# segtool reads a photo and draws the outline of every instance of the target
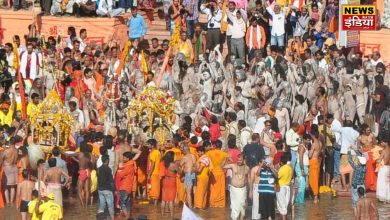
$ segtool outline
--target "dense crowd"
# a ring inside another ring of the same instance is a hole
[[[341,183],[341,190],[351,191],[353,209],[357,217],[369,218],[377,215],[374,201],[365,197],[366,191],[374,191],[380,201],[390,202],[390,75],[378,50],[366,57],[356,48],[340,48],[336,46],[338,3],[331,0],[326,2],[282,1],[253,1],[206,2],[174,0],[163,5],[167,16],[167,29],[171,30],[172,40],[152,38],[148,47],[143,44],[147,29],[145,22],[132,1],[119,1],[120,8],[132,10],[128,20],[130,44],[122,45],[114,38],[102,45],[87,44],[87,29],[68,28],[68,37],[49,36],[46,40],[33,32],[33,24],[24,38],[15,35],[12,43],[6,43],[0,51],[0,141],[4,199],[7,206],[17,205],[24,219],[62,219],[63,192],[76,190],[83,208],[95,202],[94,195],[98,197],[98,217],[104,219],[105,213],[113,220],[117,209],[127,218],[135,215],[132,209],[135,200],[147,200],[156,205],[161,202],[161,216],[168,211],[173,219],[178,204],[185,204],[190,208],[201,209],[230,206],[232,219],[243,219],[249,200],[252,207],[252,219],[275,219],[275,210],[285,219],[294,207],[305,202],[305,193],[309,187],[314,204],[319,202],[320,187],[331,189]],[[52,89],[57,92],[65,108],[74,117],[67,152],[56,146],[44,157],[37,156],[36,143],[30,124],[31,117]],[[150,130],[150,114],[144,112],[140,118],[129,115],[129,103],[147,87],[157,87],[171,95],[175,100],[174,119],[172,124],[152,117],[154,129]],[[45,13],[65,13],[75,1],[52,2],[51,8],[44,0]],[[81,11],[95,10],[95,1],[79,2]],[[167,128],[165,141],[161,143],[161,133],[157,131],[160,126]],[[205,23],[197,23],[201,13],[207,16]],[[112,13],[114,9],[109,3],[106,13]],[[227,44],[227,52],[223,53],[223,43]],[[67,10],[57,12],[56,7]],[[110,1],[99,1],[99,5]]]

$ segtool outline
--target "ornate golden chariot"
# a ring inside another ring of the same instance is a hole
[[[169,133],[168,127],[170,128],[173,123],[174,119],[175,100],[170,94],[160,89],[153,85],[145,87],[141,93],[135,98],[130,101],[128,113],[129,119],[137,118],[140,124],[142,120],[142,115],[145,114],[147,118],[149,127],[148,134],[150,136],[154,136],[161,145],[165,144],[166,138],[167,133]],[[134,127],[135,123],[129,123],[129,131],[131,134]],[[157,127],[155,123],[155,122],[157,122]],[[153,128],[156,126],[156,129]]]
[[[53,147],[56,146],[60,147],[63,151],[68,149],[68,139],[71,131],[73,119],[71,114],[69,111],[65,110],[61,100],[58,94],[55,90],[51,90],[45,99],[38,106],[32,113],[30,117],[30,127],[32,134],[34,144],[39,145],[44,152],[50,152]]]

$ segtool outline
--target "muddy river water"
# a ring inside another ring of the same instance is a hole
[[[338,198],[329,199],[331,198],[323,199],[322,198],[319,204],[315,205],[309,200],[304,205],[296,206],[295,211],[295,219],[304,220],[319,220],[321,219],[350,220],[354,219],[351,204],[351,199],[349,198],[338,197]],[[96,205],[83,209],[79,204],[79,202],[76,197],[68,197],[64,202],[64,220],[96,220]],[[204,219],[216,220],[223,219],[230,219],[230,210],[227,208],[210,208],[205,210],[195,210],[196,213]],[[142,214],[147,215],[149,219],[153,220],[166,219],[170,218],[161,218],[159,210],[152,205],[146,204],[138,204],[136,201],[133,207],[134,218]],[[22,219],[14,207],[0,209],[0,219],[11,220],[17,220]],[[390,220],[390,204],[377,203],[380,219],[386,220]],[[181,215],[181,210],[177,206],[175,218],[180,219]],[[246,219],[250,220],[250,213],[251,211],[248,207]],[[120,217],[116,217],[115,220],[120,220],[125,219]],[[280,215],[277,215],[277,219],[279,219]]]

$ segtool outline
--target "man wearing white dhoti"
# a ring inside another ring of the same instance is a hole
[[[380,161],[383,161],[384,166],[379,169],[377,181],[377,188],[376,195],[379,201],[385,202],[388,203],[390,202],[390,138],[388,137],[382,141],[382,145],[384,148],[381,154],[381,155]]]
[[[244,164],[244,157],[241,153],[238,157],[237,164],[232,163],[224,166],[224,169],[232,169],[232,177],[230,191],[230,197],[231,215],[231,219],[235,220],[238,219],[244,219],[245,213],[245,208],[247,196],[247,189],[246,187],[250,168]]]
[[[256,174],[260,168],[260,167],[258,164],[251,169],[250,177],[250,181],[249,185],[251,186],[251,189],[249,193],[249,198],[252,198],[252,220],[260,220],[261,218],[261,216],[259,210],[259,195],[258,190],[260,178]]]
[[[290,202],[290,193],[291,191],[290,186],[293,174],[293,170],[291,165],[290,162],[291,158],[291,154],[284,153],[281,159],[281,165],[282,165],[278,172],[278,179],[280,188],[278,192],[276,193],[277,201],[277,206],[278,210],[282,216],[282,220],[287,220],[288,206]]]

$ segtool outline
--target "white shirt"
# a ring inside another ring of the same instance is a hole
[[[84,50],[87,45],[81,38],[78,38],[78,41],[80,42],[80,46],[79,49],[80,47],[80,52],[84,52]]]
[[[208,8],[206,8],[205,4],[202,4],[200,8],[202,13],[207,14],[207,22],[208,20],[207,28],[210,29],[210,28],[214,29],[219,28],[221,27],[222,13],[222,11],[218,9],[218,7],[215,9],[214,16],[211,14],[211,10]],[[213,26],[213,27],[210,26],[211,23],[215,24]]]
[[[12,75],[10,76],[15,76],[15,69],[13,68],[14,58],[14,54],[12,51],[8,54],[6,54],[6,58],[8,63],[9,68],[8,66],[8,72]]]
[[[244,20],[242,19],[240,19],[233,22],[232,29],[232,36],[231,34],[232,39],[240,39],[245,37],[246,28],[246,24]]]
[[[321,59],[318,63],[319,68],[321,68],[325,70],[326,69],[327,71],[328,65],[325,59]]]
[[[108,165],[111,169],[113,173],[114,171],[114,167],[115,163],[114,165],[115,159],[115,151],[113,149],[109,149],[108,148],[107,153],[109,157],[109,163]],[[102,159],[102,155],[100,155],[96,162],[96,168],[98,168],[103,165]],[[114,173],[113,174],[114,176]]]
[[[243,110],[239,110],[241,111],[237,112],[237,121],[241,120],[245,120],[245,112]]]
[[[85,120],[84,119],[83,111],[79,110],[81,109],[76,109],[75,111],[71,113],[73,116],[74,120],[77,120],[82,127],[85,128],[86,126],[84,124]]]
[[[359,133],[351,127],[343,127],[338,131],[340,131],[341,137],[341,148],[340,153],[343,154],[347,154],[348,150],[349,147],[356,146],[357,140],[359,136]]]
[[[256,124],[253,130],[253,134],[254,133],[260,134],[263,130],[265,127],[264,123],[267,119],[263,116],[259,118],[258,118],[256,122]]]
[[[251,130],[251,128],[247,126],[248,127],[246,127],[241,130],[240,137],[240,149],[242,152],[242,150],[247,144],[251,143],[252,128]]]
[[[341,123],[336,119],[333,119],[333,120],[330,127],[330,131],[331,131],[334,136],[335,134],[335,142],[339,145],[341,145],[341,140],[340,136],[341,136],[340,132],[339,132],[342,127]]]
[[[298,146],[300,143],[300,138],[298,134],[297,134],[292,128],[287,131],[285,136],[286,138],[286,144],[292,148],[290,149],[296,151],[298,150]]]
[[[236,9],[232,12],[231,13],[228,9],[226,13],[227,16],[224,17],[224,22],[228,22],[228,18],[231,22],[231,24],[229,21],[226,33],[227,36],[231,36],[233,38],[241,38],[245,36],[246,29],[246,25],[245,21],[247,20],[247,15],[245,10],[240,9],[242,19],[238,20],[236,16],[236,14],[238,10]],[[237,32],[238,30],[238,34]]]
[[[280,36],[285,34],[285,14],[281,11],[280,13],[276,14],[275,13],[272,9],[271,7],[267,7],[267,10],[272,17],[272,24],[271,35],[274,36]]]

